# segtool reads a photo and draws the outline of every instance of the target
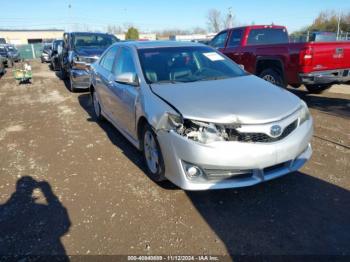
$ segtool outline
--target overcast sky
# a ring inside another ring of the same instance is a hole
[[[171,1],[163,0],[60,0],[31,0],[9,0],[1,2],[0,28],[17,29],[29,29],[56,28],[68,30],[74,28],[88,28],[94,30],[106,30],[107,25],[112,24],[122,26],[126,23],[131,23],[143,31],[147,31],[178,28],[179,29],[191,29],[197,26],[207,28],[206,17],[208,10],[212,8],[220,10],[224,15],[231,6],[235,19],[234,25],[243,24],[268,24],[273,23],[287,26],[290,32],[297,30],[311,23],[321,10],[332,10],[345,12],[350,10],[350,0],[251,0],[247,1],[229,0],[175,0]]]

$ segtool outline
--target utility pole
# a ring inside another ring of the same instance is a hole
[[[232,11],[232,7],[229,7],[228,9],[227,26],[228,28],[232,28],[233,26],[233,20],[232,22],[233,18]]]
[[[68,26],[68,31],[72,31],[72,25],[73,27],[72,19],[71,10],[72,6],[69,2],[68,7],[68,21],[69,19],[68,23],[67,28]]]
[[[335,39],[339,40],[340,30],[341,15],[341,12],[339,12],[338,17],[337,32],[337,38]]]

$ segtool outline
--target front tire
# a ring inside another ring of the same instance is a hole
[[[147,171],[151,179],[156,182],[160,182],[166,180],[165,175],[165,167],[163,158],[161,150],[156,135],[149,124],[146,124],[142,133],[142,140],[143,156]]]
[[[66,80],[67,78],[67,74],[64,68],[62,67],[61,66],[60,74],[61,80]]]
[[[271,83],[280,87],[285,88],[286,86],[283,80],[283,78],[281,74],[280,73],[273,69],[265,69],[267,70],[263,70],[260,74],[259,77]]]

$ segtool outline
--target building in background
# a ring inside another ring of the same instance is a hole
[[[148,41],[157,40],[157,35],[153,33],[139,33],[139,40],[142,41]],[[119,40],[124,41],[125,39],[125,33],[121,34],[114,34]]]
[[[169,36],[168,40],[181,41],[208,41],[212,39],[215,34],[211,33],[207,34],[197,34],[179,35],[173,35]]]
[[[4,38],[6,41],[8,43],[16,45],[34,44],[37,43],[50,42],[53,40],[58,39],[62,39],[64,31],[65,30],[58,29],[36,30],[8,30],[0,29],[0,38]]]

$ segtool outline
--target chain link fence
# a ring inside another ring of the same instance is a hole
[[[43,44],[39,43],[37,44],[32,44],[20,45],[16,45],[16,47],[18,50],[20,54],[21,59],[27,59],[27,60],[40,58],[43,48]]]

